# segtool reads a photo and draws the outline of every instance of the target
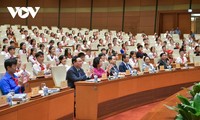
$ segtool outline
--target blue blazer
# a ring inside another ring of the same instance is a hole
[[[119,66],[119,72],[126,72],[127,69],[128,71],[128,69],[124,63],[125,62],[121,62]],[[128,64],[131,69],[132,69],[131,65],[129,64]]]
[[[75,88],[74,82],[81,81],[83,81],[87,79],[87,77],[83,70],[84,69],[80,69],[78,72],[77,69],[73,66],[67,71],[67,74],[66,78],[68,81],[68,86],[72,88]]]

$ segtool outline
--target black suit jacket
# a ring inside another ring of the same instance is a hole
[[[168,63],[167,65],[167,61],[160,60],[158,63],[159,65],[158,66],[160,70],[160,66],[164,66],[164,69],[167,69]]]
[[[81,81],[83,81],[87,79],[87,77],[83,70],[84,69],[80,69],[78,72],[77,70],[73,65],[67,72],[67,76],[66,77],[68,81],[68,86],[72,88],[75,88],[74,82]]]
[[[113,73],[116,72],[117,72],[118,74],[119,70],[116,65],[114,66],[110,69],[110,75],[113,76]]]
[[[119,72],[126,72],[127,69],[128,71],[128,69],[124,63],[125,62],[121,62],[121,64],[119,66]],[[131,69],[132,69],[131,65],[129,64],[128,64]]]

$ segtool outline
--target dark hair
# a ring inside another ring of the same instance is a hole
[[[15,50],[15,47],[13,46],[9,46],[8,48],[8,52],[11,50]]]
[[[62,42],[64,38],[67,38],[64,36],[62,36],[61,40]]]
[[[78,55],[79,58],[80,56],[80,58],[85,56],[86,55],[82,52],[81,51]]]
[[[88,41],[84,40],[83,39],[83,44]]]
[[[79,57],[78,56],[74,56],[72,59],[72,63],[73,65],[75,61],[76,62]]]
[[[52,43],[54,44],[55,43],[54,40],[50,40],[49,43],[49,44]]]
[[[100,59],[101,58],[98,57],[94,58],[93,63],[93,67],[96,68],[98,67],[96,66],[100,63]]]
[[[30,44],[32,45],[34,41],[37,41],[35,39],[31,39]]]
[[[26,42],[21,42],[20,45],[20,49],[22,49],[22,47],[25,43]]]
[[[108,47],[113,44],[109,43],[108,46]]]
[[[69,48],[66,48],[64,54],[65,57],[69,56],[68,55],[68,53],[69,49],[72,50]]]
[[[31,48],[30,53],[30,55],[32,55],[34,50],[36,50],[36,48]]]
[[[103,56],[105,56],[105,54],[103,53],[101,53],[97,56],[100,58]]]
[[[128,54],[122,54],[122,61],[124,61],[124,60]]]
[[[42,47],[45,47],[45,45],[41,43],[39,46],[40,50]]]
[[[80,44],[79,44],[76,45],[76,51],[80,45],[81,46]]]
[[[145,56],[143,59],[144,62],[146,58],[150,58],[149,59],[151,58],[149,56]]]
[[[4,37],[3,42],[4,42],[9,39],[5,38]]]
[[[2,51],[5,51],[5,49],[7,46],[8,45],[3,45]]]
[[[114,56],[109,56],[108,59],[108,61],[112,60],[112,57]]]
[[[133,55],[137,53],[135,51],[131,51],[130,54],[130,59],[132,56]]]
[[[164,54],[165,56],[165,53],[161,53],[160,56],[161,58]]]
[[[57,48],[59,46],[60,42],[57,42]]]
[[[195,46],[195,51],[198,47],[200,46]]]
[[[59,56],[59,58],[60,64],[61,62],[65,57],[66,56],[63,55]]]
[[[102,47],[101,52],[104,50],[105,50],[107,49],[103,48]]]
[[[183,48],[182,50],[181,48],[179,51],[180,54],[180,52],[184,52]]]
[[[137,48],[139,51],[139,47],[140,48],[144,47],[142,45],[138,45]]]
[[[51,50],[55,47],[54,46],[50,46],[49,49],[49,54],[51,54]]]
[[[166,48],[165,44],[164,46],[163,44],[162,49],[165,47]]]
[[[150,49],[151,53],[154,47],[155,48],[153,45]]]
[[[41,52],[37,52],[35,55],[36,59],[37,58],[42,55],[44,55],[44,53],[40,51]]]
[[[5,69],[7,70],[8,65],[10,67],[13,65],[17,65],[17,59],[16,58],[13,58],[5,60],[4,65]]]
[[[86,52],[91,51],[91,49],[86,49]]]
[[[10,41],[10,44],[16,43],[14,41]]]
[[[150,44],[147,43],[144,44],[145,46]]]

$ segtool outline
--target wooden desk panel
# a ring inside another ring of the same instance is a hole
[[[41,83],[45,83],[47,87],[51,88],[55,87],[55,85],[53,79],[54,78],[39,78],[39,79],[27,81],[29,82],[25,84],[25,91],[26,93],[31,92],[31,88],[39,86],[40,87],[41,87]]]
[[[169,97],[163,101],[162,101],[159,103],[148,112],[142,119],[143,120],[167,120],[165,119],[170,120],[174,120],[175,117],[177,113],[174,111],[170,110],[166,107],[163,105],[165,104],[169,106],[176,106],[176,103],[180,103],[180,102],[176,96],[178,94],[180,94],[184,96],[188,96],[187,92],[186,90],[182,90],[178,92]]]
[[[161,100],[173,94],[181,89],[181,87],[186,87],[190,86],[195,82],[200,81],[199,76],[200,68],[194,68],[196,69],[180,70],[169,72],[165,72],[153,74],[149,74],[141,76],[133,77],[130,76],[125,78],[111,81],[105,81],[98,83],[90,83],[82,81],[76,83],[76,119],[90,119],[94,120],[99,118],[103,118],[110,115],[115,114],[128,109],[160,100]]]
[[[0,111],[0,119],[3,120],[46,120],[53,120],[57,119],[64,120],[73,120],[74,104],[74,90],[72,89],[67,89],[57,93],[44,97],[33,100],[31,100],[27,102],[1,110]]]

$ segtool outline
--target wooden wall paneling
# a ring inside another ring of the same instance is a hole
[[[78,28],[90,28],[90,13],[76,13],[76,20],[75,18],[76,22],[75,26]]]
[[[191,30],[191,15],[187,13],[183,14],[185,13],[181,14],[182,13],[178,14],[178,26],[181,31],[181,33],[189,33]]]
[[[138,16],[140,16],[140,12],[126,12],[125,15],[124,21],[124,25],[125,27],[124,28],[125,32],[130,32],[130,31],[134,34],[136,34],[139,30],[140,21],[140,17]]]
[[[160,27],[161,31],[159,32],[163,33],[167,31],[168,29],[168,31],[171,30],[171,29],[176,27],[176,23],[175,25],[176,19],[176,14],[174,13],[168,13],[160,15],[163,17],[161,19],[162,21],[160,25],[162,26]]]

